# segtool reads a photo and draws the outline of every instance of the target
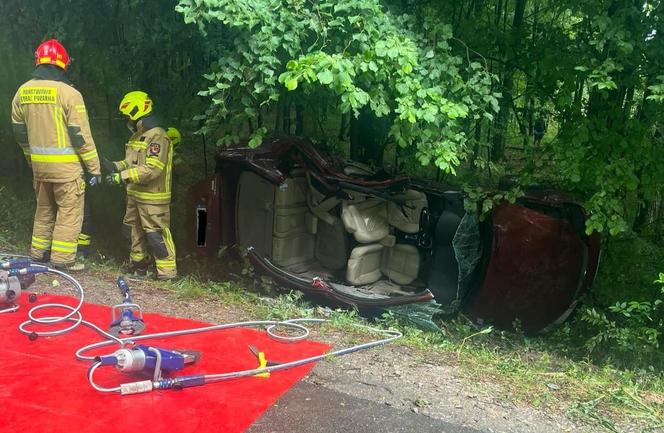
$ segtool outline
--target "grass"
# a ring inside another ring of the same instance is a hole
[[[459,358],[459,362],[465,375],[477,382],[500,383],[505,391],[505,398],[516,403],[529,404],[535,407],[557,411],[564,411],[571,417],[602,426],[610,430],[618,421],[641,420],[653,427],[664,427],[662,407],[641,397],[643,389],[627,375],[609,366],[599,367],[587,362],[569,360],[547,352],[493,350],[485,345],[467,349]],[[658,387],[661,393],[661,381]]]

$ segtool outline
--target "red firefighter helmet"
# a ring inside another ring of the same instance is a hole
[[[65,70],[66,70],[70,62],[70,58],[64,46],[60,42],[55,39],[50,39],[39,45],[35,52],[35,65],[48,64],[55,65]]]

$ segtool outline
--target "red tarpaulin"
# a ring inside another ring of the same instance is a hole
[[[32,307],[23,295],[20,311],[0,315],[0,432],[37,433],[135,431],[142,433],[161,432],[195,433],[218,432],[232,433],[244,431],[284,393],[309,371],[312,365],[274,373],[268,378],[251,377],[176,391],[171,390],[124,396],[97,392],[89,386],[86,376],[89,363],[76,360],[74,356],[76,349],[100,340],[98,334],[83,326],[68,334],[31,341],[18,331],[18,325],[27,319],[27,310]],[[324,353],[330,347],[316,342],[281,343],[269,338],[264,331],[248,329],[231,329],[159,340],[147,340],[144,344],[165,348],[194,350],[203,353],[199,362],[175,374],[218,373],[257,368],[257,360],[248,348],[249,343],[265,353],[268,360],[284,362]],[[146,333],[151,333],[203,326],[202,322],[145,313]],[[111,324],[110,307],[86,303],[81,310],[84,318],[105,329]],[[115,372],[112,367],[102,367],[94,378],[100,386],[108,387],[144,379]],[[65,296],[41,295],[36,303],[60,302],[76,306],[75,300]],[[118,346],[110,346],[99,353],[111,353]],[[53,330],[42,326],[38,330]],[[39,315],[50,314],[48,310]]]

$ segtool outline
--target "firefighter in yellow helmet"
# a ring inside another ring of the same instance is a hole
[[[173,154],[173,166],[176,167],[182,163],[182,158],[177,154],[179,153],[178,149],[181,142],[182,137],[180,131],[174,127],[168,127],[166,131],[168,136],[171,141]]]
[[[171,142],[157,117],[153,113],[153,102],[144,91],[132,91],[125,95],[120,104],[119,110],[128,120],[128,126],[133,133],[126,145],[125,159],[117,162],[103,161],[104,166],[113,172],[107,176],[107,182],[117,184],[126,184],[127,196],[127,204],[126,213],[123,221],[124,229],[131,239],[130,262],[125,272],[137,274],[147,274],[150,261],[150,253],[154,256],[157,279],[170,280],[177,276],[175,247],[170,229],[170,216],[172,161],[173,155]]]
[[[30,254],[33,259],[43,261],[50,260],[54,267],[70,271],[79,271],[85,268],[84,264],[75,262],[79,235],[83,217],[85,182],[83,178],[83,166],[90,175],[89,185],[93,186],[101,183],[100,163],[90,129],[85,105],[81,95],[64,76],[70,61],[67,51],[57,40],[52,39],[40,44],[35,53],[36,67],[30,80],[20,86],[13,100],[11,117],[14,134],[25,155],[33,173],[33,184],[36,195],[36,206]]]
[[[172,146],[174,153],[176,152],[181,141],[181,134],[179,130],[174,127],[168,127],[166,131],[167,135],[171,141]]]

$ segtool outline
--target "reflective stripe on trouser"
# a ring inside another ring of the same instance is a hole
[[[78,238],[78,247],[77,254],[83,257],[87,257],[89,253],[92,238],[90,233],[92,232],[92,225],[90,205],[88,194],[86,191],[86,199],[84,204],[83,221],[82,225],[81,232]]]
[[[158,276],[172,277],[177,275],[175,247],[169,227],[170,221],[170,212],[169,205],[157,205],[138,203],[133,197],[127,196],[127,208],[123,223],[131,229],[131,248],[130,257],[131,261],[136,262],[143,260],[151,253],[155,256],[155,262]]]
[[[36,250],[40,253],[43,254],[45,251],[49,251],[51,248],[51,240],[49,239],[44,239],[36,236],[32,236],[31,247]]]
[[[42,257],[47,250],[51,250],[51,262],[60,265],[74,263],[83,216],[85,183],[81,178],[70,182],[56,183],[35,181],[34,185],[37,203],[33,227],[31,256],[36,259]]]
[[[148,249],[147,242],[145,238],[145,233],[141,225],[141,224],[136,201],[129,197],[127,197],[127,203],[126,212],[123,221],[123,230],[127,236],[131,243],[130,258],[131,262],[138,262],[143,260],[147,257]]]
[[[80,233],[77,244],[78,244],[77,249],[77,255],[84,258],[88,256],[89,254],[91,242],[91,236],[84,233]]]

